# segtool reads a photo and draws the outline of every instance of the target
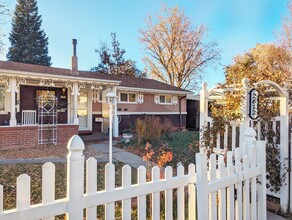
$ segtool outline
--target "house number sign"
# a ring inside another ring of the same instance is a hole
[[[259,117],[258,116],[259,111],[258,113],[259,97],[259,93],[256,89],[252,89],[251,91],[250,89],[249,96],[249,114],[248,114],[250,118],[250,119],[255,120]]]

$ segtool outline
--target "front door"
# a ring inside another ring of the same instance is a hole
[[[80,94],[78,97],[77,112],[79,120],[79,130],[90,130],[89,121],[89,106],[88,91],[84,90],[82,90],[81,89]]]

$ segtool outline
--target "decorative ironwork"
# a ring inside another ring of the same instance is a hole
[[[39,85],[42,86],[48,86],[52,87],[56,85],[54,84],[53,80],[40,80],[40,81]]]
[[[71,95],[74,95],[74,91],[75,93],[74,88],[74,83],[66,82],[65,85],[66,88],[70,88],[71,90]],[[78,83],[77,85],[78,87],[77,96],[81,95],[80,94],[80,89],[85,88],[85,83]]]
[[[7,86],[8,87],[7,92],[10,92],[11,91],[10,80],[9,79],[11,78],[5,77],[0,77],[0,83],[5,83]]]
[[[96,84],[92,84],[91,87],[91,89],[96,90],[102,90],[103,89],[102,85]]]
[[[25,84],[26,84],[27,80],[26,82],[26,79],[22,78],[17,78],[16,81],[16,86],[15,90],[18,94],[19,92],[19,86]]]
[[[39,96],[38,101],[38,143],[41,144],[47,144],[51,143],[53,144],[57,144],[57,98],[52,94],[48,91],[46,95],[43,95]]]

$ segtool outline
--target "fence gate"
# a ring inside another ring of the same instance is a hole
[[[48,91],[47,90],[47,94],[39,96],[38,101],[38,143],[41,144],[57,144],[57,98],[52,94]]]
[[[270,98],[279,100],[279,115],[270,122],[266,122],[262,123],[258,121],[253,121],[249,119],[248,114],[249,105],[248,94],[251,89],[248,86],[248,80],[243,78],[241,87],[235,89],[241,89],[245,94],[245,98],[242,102],[241,111],[244,116],[242,121],[235,121],[230,123],[230,126],[226,126],[224,134],[218,134],[216,138],[217,142],[214,152],[219,153],[223,152],[225,147],[230,146],[233,152],[237,146],[241,148],[243,134],[246,127],[251,127],[255,129],[257,133],[257,139],[267,141],[266,137],[263,135],[262,131],[267,125],[272,126],[273,131],[279,135],[274,137],[274,143],[276,143],[280,152],[279,159],[281,163],[281,169],[280,174],[283,180],[280,191],[276,192],[267,191],[267,194],[280,198],[281,209],[285,212],[288,210],[289,202],[289,196],[292,202],[292,189],[292,181],[288,182],[289,178],[289,175],[292,176],[292,171],[287,171],[289,166],[289,134],[288,129],[289,125],[288,120],[289,117],[288,112],[288,93],[276,83],[268,80],[264,80],[257,83],[253,86],[265,85],[269,87],[270,90],[278,95]],[[208,91],[206,82],[204,83],[200,95],[200,126],[212,126],[212,119],[209,115],[208,102],[214,100],[223,100],[224,93],[233,90],[236,88],[229,88],[225,89],[217,88],[216,87]],[[290,201],[290,210],[292,210],[292,204]],[[231,138],[227,136],[231,134]]]

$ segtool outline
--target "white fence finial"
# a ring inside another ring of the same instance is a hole
[[[243,78],[242,81],[243,86],[247,87],[249,82],[249,79],[247,78]]]
[[[83,153],[82,153],[85,148],[84,142],[82,140],[78,135],[75,135],[71,137],[67,145],[67,149],[69,150],[69,153],[71,157],[75,157],[82,156]]]
[[[202,84],[202,89],[207,90],[207,83],[205,82],[203,83]]]
[[[74,135],[69,141],[67,147],[69,151],[67,158],[67,189],[68,209],[67,218],[65,219],[72,220],[76,220],[83,219],[83,205],[84,181],[83,182],[84,174],[84,155],[83,157],[84,144],[82,140],[78,135]]]
[[[250,127],[247,127],[244,132],[244,141],[249,141],[253,142],[253,145],[255,140],[256,142],[256,133],[254,129]]]
[[[242,148],[242,156],[249,155],[247,156],[251,156],[251,152],[250,149],[253,145],[254,147],[256,143],[256,133],[254,129],[250,127],[246,127],[244,130],[244,134]]]

